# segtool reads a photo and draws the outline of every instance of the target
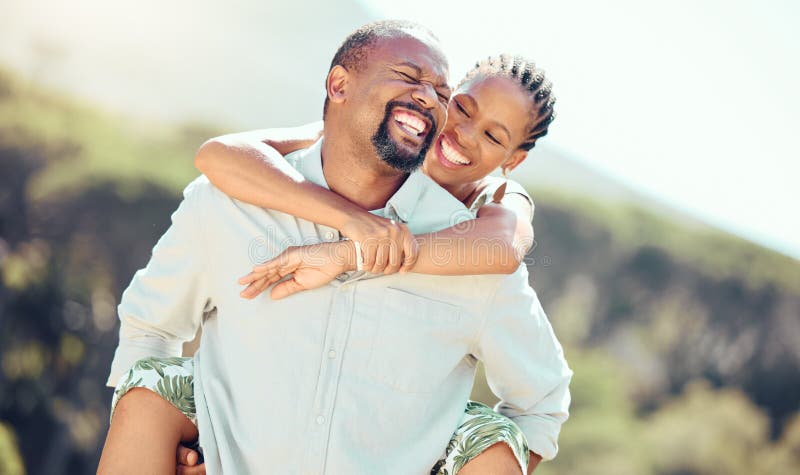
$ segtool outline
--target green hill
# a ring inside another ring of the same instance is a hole
[[[192,162],[195,150],[205,139],[218,134],[219,130],[200,124],[179,126],[137,121],[104,112],[55,93],[35,87],[0,69],[0,128],[4,145],[26,146],[33,142],[47,154],[47,163],[37,174],[29,191],[34,199],[43,198],[54,193],[79,188],[102,181],[113,181],[119,186],[121,194],[136,194],[136,184],[147,182],[173,190],[179,190],[197,173]]]
[[[572,418],[562,430],[560,458],[539,470],[544,474],[629,474],[787,473],[800,466],[800,262],[703,225],[670,218],[643,203],[622,204],[535,186],[530,186],[537,203],[535,225],[538,244],[527,258],[533,281],[575,371]],[[183,186],[196,174],[191,161],[198,144],[219,132],[211,127],[143,123],[116,116],[38,88],[0,70],[0,388],[0,452],[13,474],[18,449],[30,473],[42,473],[45,464],[63,467],[63,473],[93,473],[105,431],[110,391],[103,384],[117,339],[115,305],[135,270],[145,264],[155,240],[166,228]],[[486,402],[494,398],[479,376],[474,396]]]

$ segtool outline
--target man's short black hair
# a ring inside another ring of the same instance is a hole
[[[379,39],[392,38],[407,35],[409,31],[418,31],[438,41],[437,37],[427,28],[417,23],[404,20],[381,20],[364,25],[348,35],[336,52],[329,67],[329,73],[335,66],[340,65],[349,71],[357,72],[364,69],[367,56],[376,45]],[[323,120],[327,112],[329,101],[326,95],[323,111]]]

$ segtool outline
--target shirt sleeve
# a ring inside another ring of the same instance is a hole
[[[124,374],[140,359],[151,356],[158,357],[182,356],[182,344],[193,339],[202,320],[203,312],[210,303],[206,278],[202,233],[199,224],[200,200],[203,186],[201,177],[190,184],[184,191],[184,198],[177,210],[173,213],[171,226],[153,248],[152,255],[146,267],[135,274],[132,281],[123,294],[118,309],[120,322],[119,341],[106,385],[116,386],[120,376]]]
[[[470,207],[470,211],[476,216],[479,209],[486,203],[491,201],[497,189],[505,183],[507,183],[505,193],[506,194],[512,193],[522,195],[531,205],[529,220],[532,221],[534,216],[535,204],[532,198],[525,188],[516,181],[493,176],[489,176],[485,178],[488,184],[481,193],[474,201]]]
[[[506,194],[510,193],[514,193],[519,194],[525,197],[529,202],[531,206],[530,219],[532,221],[534,216],[535,204],[532,198],[525,188],[520,184],[514,180],[508,179],[507,181]]]
[[[523,265],[514,274],[504,277],[495,295],[486,308],[488,313],[483,329],[477,339],[474,354],[484,365],[488,385],[500,401],[495,407],[496,411],[510,418],[521,428],[527,439],[530,450],[547,460],[554,459],[558,450],[557,441],[561,426],[567,420],[570,401],[569,385],[572,375],[564,356],[562,348],[555,335],[535,292],[528,284],[528,273]]]

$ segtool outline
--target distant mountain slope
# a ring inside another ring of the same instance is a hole
[[[358,0],[295,2],[236,0],[227,3],[180,0],[168,3],[146,0],[131,8],[97,0],[66,4],[45,0],[33,0],[8,4],[0,18],[0,59],[36,82],[46,84],[104,108],[151,121],[214,124],[214,130],[226,131],[303,123],[319,119],[324,95],[323,82],[331,57],[344,36],[355,27],[375,18]],[[594,198],[635,203],[691,225],[703,226],[699,221],[615,181],[551,147],[546,139],[513,176],[537,188],[547,187],[571,192],[586,191]]]
[[[169,2],[142,0],[134,6],[97,0],[87,0],[71,4],[42,0],[4,3],[0,23],[0,62],[11,65],[36,81],[125,114],[159,120],[190,122],[208,122],[232,129],[297,124],[321,119],[324,79],[335,50],[350,31],[374,18],[356,0],[326,1],[270,1],[236,0],[227,2],[178,0]]]
[[[718,385],[740,388],[771,415],[775,430],[800,407],[800,262],[714,229],[697,230],[636,206],[614,206],[578,197],[539,192],[535,222],[537,245],[529,260],[534,285],[545,302],[558,335],[568,345],[603,349],[629,369],[636,399],[643,410],[657,406],[666,393],[676,394],[690,380],[705,378]]]
[[[102,387],[116,341],[116,302],[136,269],[144,265],[158,236],[167,228],[181,189],[196,173],[190,160],[196,146],[215,129],[133,121],[41,89],[0,70],[0,361],[0,421],[13,427],[30,473],[44,473],[45,465],[63,466],[68,473],[93,473],[108,414],[109,389]],[[529,186],[537,202],[535,222],[538,244],[527,259],[533,283],[569,356],[587,351],[609,360],[626,385],[609,382],[641,416],[654,413],[697,379],[706,379],[715,386],[738,389],[767,414],[776,435],[800,405],[800,262],[703,225],[690,224],[653,209],[645,199],[624,200],[625,190],[581,194],[558,177],[560,187],[551,188],[548,180],[561,172],[544,170],[549,179]],[[591,362],[570,358],[576,373],[574,414],[581,412],[581,403],[597,396],[582,383],[601,377],[591,373]],[[605,443],[607,426],[590,423],[589,446]],[[567,175],[587,182],[601,180],[576,166]]]
[[[512,178],[528,185],[534,190],[552,190],[567,194],[579,195],[593,200],[598,199],[606,202],[626,204],[634,203],[639,206],[678,221],[687,226],[708,228],[707,224],[694,217],[652,197],[639,192],[607,175],[583,163],[568,153],[550,145],[546,138],[531,151],[529,157],[512,173]]]

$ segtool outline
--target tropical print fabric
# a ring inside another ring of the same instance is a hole
[[[512,420],[496,412],[491,408],[479,402],[468,401],[465,412],[458,428],[447,445],[444,456],[433,467],[430,475],[454,475],[468,462],[496,443],[501,442],[506,443],[510,447],[516,458],[523,474],[527,474],[527,469],[529,458],[529,451],[526,439],[522,431]]]
[[[431,475],[455,475],[465,464],[496,443],[501,442],[508,444],[517,458],[523,474],[527,474],[528,448],[524,434],[514,422],[485,405],[469,400],[459,426],[449,442],[442,457],[431,470]],[[111,418],[118,401],[130,390],[137,387],[150,389],[172,404],[196,425],[197,421],[193,389],[194,370],[192,358],[173,357],[165,358],[148,357],[137,361],[127,374],[122,377],[114,393],[111,412]]]
[[[196,409],[193,391],[194,368],[192,358],[176,357],[159,358],[149,357],[137,361],[127,374],[122,377],[115,390],[112,402],[111,417],[120,398],[130,390],[139,387],[150,389],[172,404],[190,419],[193,424],[197,425]]]

